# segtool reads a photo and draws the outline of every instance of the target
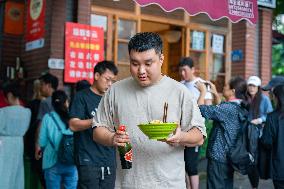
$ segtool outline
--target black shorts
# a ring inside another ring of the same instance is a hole
[[[186,147],[184,151],[185,168],[186,172],[188,175],[189,176],[198,175],[198,171],[199,155],[199,148],[196,153],[196,147]]]
[[[110,168],[105,167],[103,168],[95,166],[89,165],[84,166],[80,165],[82,166],[77,166],[79,179],[78,182],[78,189],[91,189],[89,188],[96,189],[114,189],[115,185],[116,173],[116,168],[114,167],[108,167]]]

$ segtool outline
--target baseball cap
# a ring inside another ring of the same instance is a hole
[[[272,78],[268,84],[262,87],[262,90],[267,91],[271,90],[271,89],[276,87],[277,86],[281,84],[284,84],[284,77],[282,76],[277,76],[273,78]]]
[[[259,77],[255,76],[250,76],[247,81],[247,85],[253,85],[258,87],[261,86],[261,79]]]

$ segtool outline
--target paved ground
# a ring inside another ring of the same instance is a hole
[[[235,173],[234,178],[234,189],[250,189],[251,187],[247,176],[245,176]],[[199,166],[200,184],[200,189],[206,189],[206,171],[207,161],[205,160],[201,160]],[[271,180],[260,180],[259,186],[258,189],[272,189],[274,188]]]

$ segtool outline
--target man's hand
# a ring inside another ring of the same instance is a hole
[[[186,132],[180,130],[182,129],[180,127],[179,124],[173,135],[168,138],[163,140],[160,140],[158,141],[165,142],[170,145],[175,146],[181,146],[179,145],[190,147],[200,146],[203,144],[204,140],[204,138],[199,129],[195,127]]]
[[[35,159],[38,160],[41,158],[42,158],[42,151],[39,145],[37,143],[35,146]]]
[[[262,123],[262,119],[260,118],[255,119],[251,120],[251,123],[257,125],[258,125]]]
[[[119,146],[124,147],[126,144],[127,143],[131,142],[130,141],[129,136],[125,131],[121,131],[117,130],[114,134],[112,140],[112,145],[115,146]]]
[[[166,140],[167,143],[173,146],[177,146],[180,145],[182,137],[183,137],[183,132],[181,130],[180,126],[178,126],[173,135],[167,139]]]
[[[197,89],[201,92],[199,93],[206,93],[206,89],[207,91],[206,86],[203,82],[199,81],[197,83],[196,81],[196,85],[195,83]]]

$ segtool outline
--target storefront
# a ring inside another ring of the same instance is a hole
[[[122,78],[129,76],[129,64],[127,44],[131,36],[138,32],[156,32],[160,34],[163,40],[164,46],[163,52],[165,56],[165,60],[162,69],[163,73],[179,81],[178,69],[177,65],[181,56],[191,56],[194,60],[198,75],[206,79],[216,82],[221,89],[225,81],[229,79],[231,75],[230,71],[231,63],[230,59],[231,45],[231,24],[226,18],[216,21],[211,21],[206,14],[201,14],[192,17],[182,10],[176,10],[172,12],[165,12],[157,5],[150,5],[145,7],[141,7],[132,0],[123,0],[116,2],[97,0],[92,2],[90,25],[103,27],[105,31],[105,55],[106,59],[114,60],[118,65],[120,72],[119,77]]]
[[[20,58],[21,65],[24,69],[25,74],[25,78],[29,83],[43,72],[48,71],[58,76],[62,85],[69,87],[71,86],[63,82],[63,72],[62,68],[50,67],[48,63],[51,59],[62,63],[64,59],[64,26],[67,21],[104,27],[105,59],[114,61],[119,66],[119,79],[129,76],[129,66],[127,44],[132,35],[138,32],[150,31],[159,33],[163,39],[165,60],[162,70],[164,74],[168,75],[174,79],[179,80],[177,63],[182,56],[189,56],[193,58],[197,69],[198,75],[217,84],[218,90],[221,91],[223,84],[233,76],[240,75],[246,78],[250,75],[259,75],[265,83],[271,78],[271,33],[272,13],[273,1],[259,3],[258,14],[259,14],[257,24],[253,25],[247,21],[241,21],[237,23],[233,23],[226,18],[224,18],[212,21],[207,14],[198,14],[192,17],[182,9],[178,9],[171,12],[166,12],[159,6],[155,4],[143,7],[132,0],[121,0],[117,1],[107,0],[69,0],[65,1],[61,0],[46,1],[44,43],[43,47],[27,51],[25,47],[25,40],[24,36],[15,36],[8,34],[4,34],[2,43],[1,56],[1,76],[6,77],[7,67],[16,67],[16,58]],[[11,46],[11,42],[17,44],[16,48]],[[272,2],[269,8],[266,4]]]

